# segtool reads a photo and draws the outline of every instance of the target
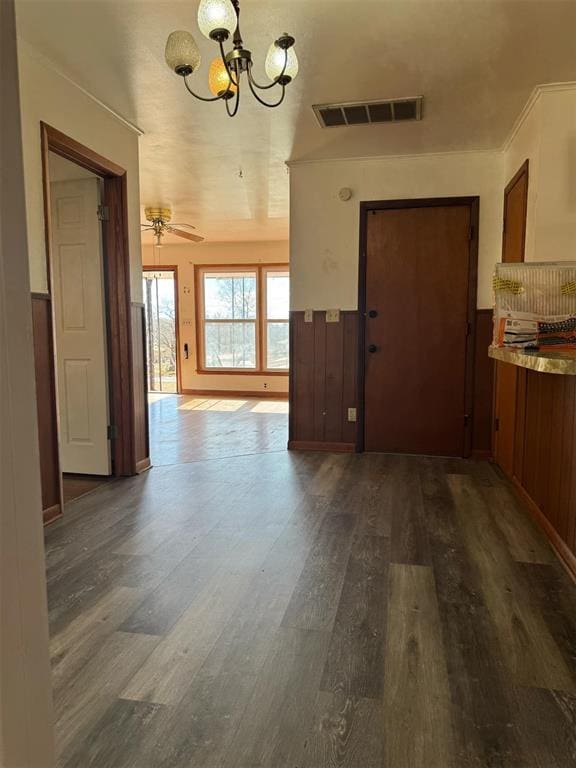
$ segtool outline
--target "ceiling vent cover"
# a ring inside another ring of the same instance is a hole
[[[422,119],[423,96],[406,98],[380,101],[360,102],[333,104],[313,105],[313,109],[319,122],[322,127],[354,126],[420,120]]]

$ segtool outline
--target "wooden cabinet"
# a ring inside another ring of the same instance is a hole
[[[576,376],[542,373],[499,361],[496,366],[494,456],[499,466],[512,481],[559,554],[576,577]]]
[[[519,369],[514,365],[498,361],[495,368],[494,438],[493,445],[494,458],[508,476],[513,477],[514,473],[517,387]]]

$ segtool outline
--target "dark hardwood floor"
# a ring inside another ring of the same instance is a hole
[[[275,452],[158,466],[141,476],[104,486],[74,503],[66,517],[46,530],[59,765],[66,768],[569,768],[576,765],[576,589],[499,474],[487,463],[381,455],[341,455]]]

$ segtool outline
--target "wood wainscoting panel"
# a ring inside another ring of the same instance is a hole
[[[492,438],[493,410],[494,361],[488,357],[488,348],[492,340],[492,309],[477,309],[476,316],[475,359],[474,378],[472,452],[473,456],[485,458],[491,456]]]
[[[146,342],[145,311],[144,304],[132,302],[132,358],[134,385],[134,438],[135,468],[136,472],[142,472],[150,467],[148,409],[146,370]]]
[[[357,368],[358,364],[358,313],[354,311],[341,311],[339,323],[326,323],[326,311],[314,311],[312,322],[305,322],[305,312],[293,311],[290,317],[290,404],[289,449],[354,451],[357,443],[357,423],[348,421],[348,408],[358,408]]]
[[[526,374],[526,385],[523,393],[524,401],[522,408],[524,414],[523,457],[520,475],[516,478],[529,497],[571,552],[576,554],[576,378],[569,376],[539,373],[528,370]]]
[[[36,294],[31,295],[32,309],[37,409],[43,517],[46,523],[62,515],[61,496],[61,479],[59,459],[56,384],[55,380],[51,298],[48,294]]]

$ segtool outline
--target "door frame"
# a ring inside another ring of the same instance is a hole
[[[45,123],[40,122],[47,277],[47,297],[52,302],[53,267],[52,251],[49,162],[49,151],[92,172],[103,180],[103,204],[108,210],[108,219],[102,222],[103,240],[105,315],[107,334],[110,419],[114,432],[111,448],[112,458],[112,474],[118,477],[137,473],[135,433],[130,277],[130,267],[128,233],[127,174],[125,169]],[[55,381],[55,358],[53,354],[51,375]],[[54,306],[52,306],[52,337],[54,337]],[[59,505],[62,511],[63,501],[61,492]],[[60,474],[60,459],[58,455],[58,471]]]
[[[383,210],[459,206],[467,206],[470,210],[471,231],[470,233],[468,289],[467,296],[468,332],[466,349],[465,406],[468,419],[464,428],[464,454],[466,458],[471,454],[472,442],[475,350],[477,290],[479,217],[480,196],[448,197],[366,201],[360,202],[358,297],[358,357],[357,361],[358,383],[358,418],[357,451],[363,452],[365,444],[365,385],[366,373],[365,344],[367,242],[368,215],[372,212]]]
[[[165,271],[173,273],[174,277],[175,311],[175,329],[176,351],[176,379],[177,389],[176,394],[181,394],[182,390],[181,352],[180,343],[180,329],[179,306],[179,288],[178,265],[166,265],[162,264],[156,266],[147,264],[142,267],[143,272]],[[147,391],[149,393],[148,370],[146,370],[146,383]],[[145,330],[147,335],[148,330],[147,327]]]

